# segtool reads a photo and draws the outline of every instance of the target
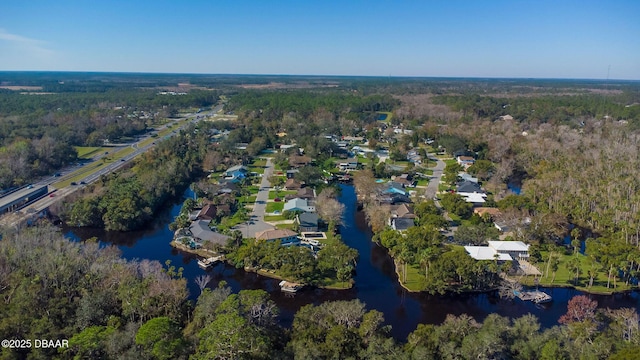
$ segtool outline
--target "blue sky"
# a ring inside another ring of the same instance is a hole
[[[31,0],[0,2],[0,70],[114,71],[237,74],[285,74],[403,76],[559,78],[606,78],[609,65],[611,79],[640,79],[640,0],[605,1],[520,0],[500,1],[426,1],[358,0],[291,1],[193,0],[105,1]]]

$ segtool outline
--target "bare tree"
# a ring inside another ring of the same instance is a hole
[[[211,277],[208,275],[201,275],[197,277],[196,277],[194,281],[198,286],[200,290],[200,293],[202,293],[208,284],[211,280]]]
[[[372,201],[377,191],[381,185],[376,183],[372,171],[367,169],[359,171],[354,175],[354,183],[359,200],[364,204],[366,204]]]
[[[345,207],[342,203],[335,199],[335,190],[332,188],[326,188],[318,195],[316,203],[316,209],[320,218],[336,226],[343,224],[343,218]]]

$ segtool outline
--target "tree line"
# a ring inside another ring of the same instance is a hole
[[[202,173],[202,164],[208,144],[208,137],[205,130],[199,133],[195,132],[195,127],[189,126],[178,135],[165,140],[135,160],[135,164],[130,168],[104,176],[97,182],[82,189],[77,196],[53,211],[58,213],[67,224],[74,226],[102,227],[108,230],[127,231],[141,228],[166,201],[179,195],[195,177]]]
[[[4,339],[32,338],[69,339],[69,348],[1,349],[4,358],[51,359],[122,358],[163,359],[324,359],[343,358],[366,359],[420,359],[431,358],[454,359],[499,358],[526,359],[629,359],[640,350],[639,314],[633,309],[599,309],[596,302],[585,296],[577,296],[570,300],[567,312],[554,327],[543,329],[534,315],[511,319],[492,314],[480,322],[466,315],[457,316],[449,315],[442,324],[421,324],[405,339],[393,339],[380,311],[370,310],[358,300],[328,302],[303,306],[294,316],[291,329],[279,326],[279,310],[264,290],[244,290],[234,294],[224,282],[212,286],[210,277],[204,274],[195,280],[201,290],[196,302],[191,302],[181,268],[152,261],[129,261],[122,259],[116,247],[101,247],[94,239],[83,243],[70,242],[52,227],[38,226],[15,232],[5,230],[0,245],[0,333]]]

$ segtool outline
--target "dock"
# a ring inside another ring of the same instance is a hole
[[[514,290],[514,294],[520,299],[524,301],[531,301],[537,304],[546,303],[552,301],[552,297],[544,292],[536,290],[534,291],[520,291]]]
[[[279,284],[280,287],[283,292],[295,293],[303,287],[303,285],[302,284],[294,283],[282,280]]]
[[[205,259],[198,260],[198,265],[203,269],[207,269],[218,262],[222,260],[223,256],[219,255],[221,256],[210,257]]]

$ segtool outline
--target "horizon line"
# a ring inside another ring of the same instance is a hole
[[[592,81],[640,82],[640,79],[619,79],[578,77],[574,78],[550,77],[520,77],[516,76],[512,77],[502,76],[440,76],[418,75],[369,75],[305,74],[280,74],[234,73],[217,73],[163,72],[131,71],[105,71],[99,70],[95,71],[79,70],[0,70],[0,73],[64,73],[87,74],[114,74],[133,75],[137,74],[144,75],[175,75],[208,76],[232,76],[277,77],[304,77],[327,78],[382,78],[405,79],[448,79],[499,80],[569,80]]]

